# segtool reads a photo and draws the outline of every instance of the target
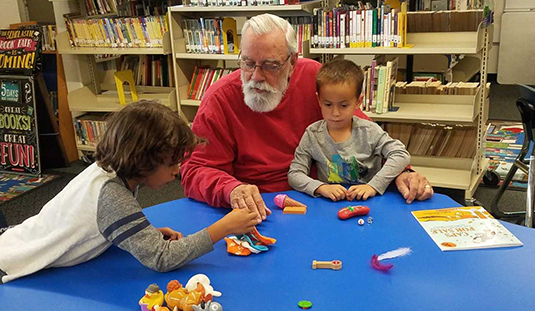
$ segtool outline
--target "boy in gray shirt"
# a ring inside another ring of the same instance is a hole
[[[410,156],[401,141],[393,139],[376,123],[358,118],[353,114],[359,104],[363,81],[363,73],[360,67],[348,60],[334,60],[324,65],[318,73],[316,80],[317,95],[324,120],[317,121],[307,128],[297,148],[288,174],[289,184],[295,189],[313,196],[323,196],[334,201],[343,200],[365,200],[376,195],[376,193],[383,194],[390,183],[409,165]],[[318,169],[318,180],[309,177],[310,168],[314,160]],[[340,184],[351,184],[348,190]]]

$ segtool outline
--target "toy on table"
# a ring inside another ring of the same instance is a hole
[[[167,293],[165,295],[165,300],[168,307],[173,309],[177,307],[179,309],[185,311],[193,311],[193,306],[198,304],[202,301],[205,296],[205,291],[204,287],[201,283],[197,283],[195,290],[189,291],[185,288],[176,280],[173,280],[168,283],[167,289]]]
[[[340,260],[324,261],[319,261],[313,260],[312,267],[314,269],[325,269],[340,270],[342,267],[342,263]]]
[[[308,309],[312,307],[312,303],[310,301],[304,300],[302,300],[298,302],[298,307],[302,309]]]
[[[216,292],[210,284],[210,279],[204,274],[196,274],[190,278],[185,287],[188,291],[191,291],[196,289],[198,283],[202,284],[204,288],[205,292],[205,295],[211,295],[215,297],[219,297],[222,296],[222,292],[217,291]]]
[[[367,215],[370,211],[369,207],[365,206],[360,205],[356,206],[348,206],[343,208],[338,211],[338,218],[344,220],[357,216],[360,216]]]
[[[235,255],[242,256],[247,256],[254,252],[256,254],[270,249],[266,246],[276,243],[276,239],[271,238],[267,237],[261,235],[255,227],[252,232],[244,235],[232,235],[224,238],[227,244],[227,252]]]
[[[157,284],[152,284],[148,286],[148,287],[145,291],[145,295],[139,300],[139,304],[141,308],[142,311],[155,311],[154,307],[157,306],[163,306],[164,299],[164,295]]]
[[[219,303],[211,301],[207,301],[209,302],[202,302],[197,306],[193,306],[193,309],[196,311],[223,311],[223,307]]]
[[[358,220],[358,224],[361,226],[365,225],[364,224],[364,220],[362,218]]]
[[[374,269],[385,272],[389,270],[393,267],[393,264],[382,264],[381,261],[383,260],[395,258],[405,256],[411,253],[412,252],[411,248],[406,247],[404,248],[399,248],[395,250],[384,253],[378,256],[374,254],[371,259],[371,265]]]
[[[283,213],[286,214],[306,214],[307,208],[307,206],[291,198],[285,194],[278,194],[274,199],[275,204],[279,207],[283,209]]]

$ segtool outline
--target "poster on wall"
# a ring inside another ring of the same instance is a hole
[[[15,74],[30,75],[39,69],[40,49],[40,33],[38,29],[4,29],[0,31],[0,74]]]
[[[34,84],[33,76],[0,76],[0,171],[36,175],[40,174],[40,161],[35,99]]]

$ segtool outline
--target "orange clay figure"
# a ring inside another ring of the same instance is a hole
[[[193,291],[189,291],[185,288],[176,280],[173,280],[169,282],[167,287],[168,291],[165,296],[165,300],[167,305],[170,309],[174,309],[176,307],[181,310],[186,311],[193,311],[193,305],[198,305],[203,299],[205,295],[205,291],[204,286],[200,283],[197,284],[197,288]]]
[[[274,199],[275,204],[279,207],[283,209],[286,207],[305,207],[307,206],[291,198],[285,194],[278,194]]]

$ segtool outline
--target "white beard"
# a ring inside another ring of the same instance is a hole
[[[269,112],[275,109],[280,103],[287,89],[289,84],[287,75],[282,81],[278,88],[272,86],[266,81],[255,83],[252,79],[244,83],[244,72],[242,71],[241,77],[244,96],[244,100],[247,106],[252,110],[260,113]],[[266,91],[262,93],[256,93],[255,88],[258,89]]]

